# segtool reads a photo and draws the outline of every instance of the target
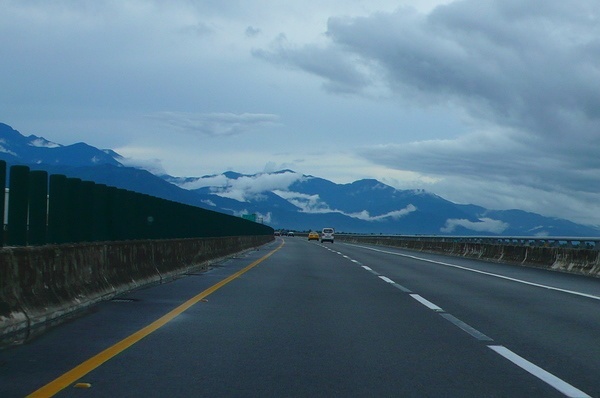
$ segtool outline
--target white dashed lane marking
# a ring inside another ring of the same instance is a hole
[[[500,355],[549,385],[568,397],[577,398],[589,398],[589,395],[566,382],[501,345],[488,345],[488,347]],[[440,307],[428,300],[417,294],[413,293],[407,288],[380,274],[376,271],[341,253],[328,249],[329,250],[340,255],[354,263],[359,265],[364,269],[377,276],[385,282],[408,294],[414,299],[428,308],[436,312],[445,319],[449,321],[453,324],[479,341],[493,342],[494,340],[486,335],[445,311]],[[563,292],[600,300],[600,297],[539,284],[472,269],[452,264],[435,261],[397,253],[391,252],[355,245],[356,246],[388,254],[398,255],[430,262],[462,269],[467,271],[480,273],[529,285]]]

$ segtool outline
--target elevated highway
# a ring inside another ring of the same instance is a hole
[[[192,273],[172,281],[125,294],[91,307],[87,313],[27,343],[0,351],[0,396],[104,397],[109,396],[280,396],[523,397],[600,396],[600,345],[596,344],[600,331],[600,283],[594,278],[545,270],[358,243],[323,244],[296,237],[281,237],[263,247],[213,265],[208,271]]]

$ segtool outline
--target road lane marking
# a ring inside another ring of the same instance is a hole
[[[413,292],[409,289],[399,284],[387,277],[380,275],[378,275],[378,277],[395,287],[402,291],[406,293],[411,293]]]
[[[285,242],[283,239],[281,244],[276,248],[264,256],[237,272],[233,274],[188,300],[152,323],[85,361],[56,379],[30,394],[26,397],[51,397],[92,371],[160,328],[191,307],[230,282],[239,277],[268,258],[284,246]]]
[[[367,266],[362,265],[364,266],[361,267],[368,271],[377,276],[381,275],[380,274],[369,267]]]
[[[477,330],[454,316],[448,313],[443,313],[439,315],[441,316],[449,321],[478,340],[483,341],[493,341],[493,339],[482,333]]]
[[[497,345],[488,345],[489,348],[562,393],[568,397],[577,398],[591,398],[589,395],[543,369],[521,357],[503,346]],[[408,294],[412,297],[428,308],[439,313],[439,315],[475,338],[480,341],[484,341],[493,342],[493,339],[462,321],[451,314],[446,312],[440,307],[417,294]],[[397,255],[453,267],[465,270],[497,277],[525,284],[582,296],[595,299],[600,300],[600,297],[553,287],[525,281],[483,271],[476,270],[456,265],[417,257],[398,253],[390,252],[357,245],[367,249],[389,254]],[[379,278],[408,293],[412,293],[410,290],[396,283],[389,278],[381,275],[369,267],[364,265],[361,267],[379,276]]]
[[[416,300],[430,309],[437,312],[443,312],[444,310],[440,307],[429,301],[421,296],[417,294],[410,294],[410,296]]]
[[[378,252],[400,256],[422,261],[451,267],[463,270],[486,275],[495,277],[531,286],[538,287],[570,294],[593,299],[596,300],[600,300],[600,296],[593,295],[575,291],[527,281],[506,276],[489,272],[474,269],[440,261],[428,259],[410,255],[382,250],[359,245],[352,245],[359,247]]]
[[[411,293],[413,292],[409,289],[397,283],[393,283],[395,284],[391,285],[397,288],[403,292],[407,293]]]
[[[489,345],[488,347],[505,358],[551,386],[567,396],[567,397],[580,398],[589,398],[590,396],[559,378],[541,368],[516,354],[505,347],[500,345]]]

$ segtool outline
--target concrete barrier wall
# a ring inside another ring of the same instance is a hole
[[[553,270],[574,273],[596,277],[600,277],[600,251],[591,249],[531,246],[516,246],[512,245],[452,242],[404,240],[400,238],[338,235],[337,240],[352,243],[360,243],[404,248],[412,250],[444,254],[490,261],[538,267]]]
[[[0,249],[0,337],[29,330],[39,325],[51,322],[97,302],[151,283],[158,283],[189,271],[207,269],[211,261],[262,245],[274,239],[272,235],[193,239],[133,241],[102,243],[53,245],[34,247],[8,247]]]

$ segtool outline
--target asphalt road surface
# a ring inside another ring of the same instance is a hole
[[[47,396],[70,397],[523,397],[600,397],[600,280],[542,270],[370,246],[310,242],[300,237],[283,237],[255,251],[225,261],[206,272],[185,276],[172,282],[145,288],[97,305],[75,319],[54,328],[27,343],[0,350],[0,397]]]

